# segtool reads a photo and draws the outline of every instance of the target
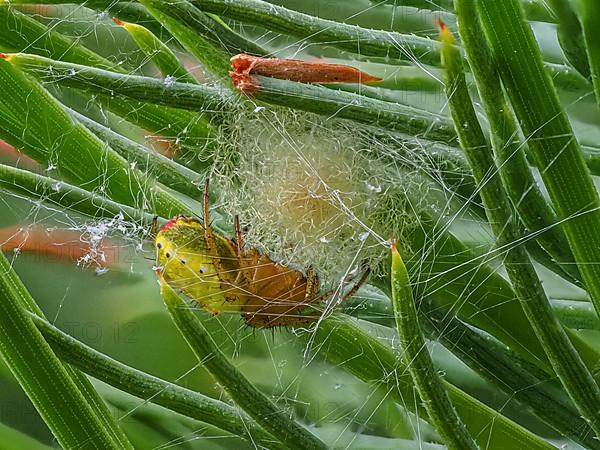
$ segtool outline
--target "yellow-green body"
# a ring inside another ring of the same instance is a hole
[[[204,230],[200,222],[195,219],[183,216],[178,216],[165,225],[156,236],[155,241],[157,252],[157,264],[161,269],[162,275],[171,287],[183,293],[198,303],[203,308],[212,313],[217,313],[225,311],[239,311],[243,300],[237,301],[230,296],[226,297],[227,287],[222,287],[222,282],[219,278],[216,266],[204,240]],[[220,264],[233,272],[240,270],[237,260],[231,249],[230,241],[215,233],[215,238],[220,257]]]

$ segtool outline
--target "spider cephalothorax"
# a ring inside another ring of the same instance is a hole
[[[245,247],[238,217],[235,218],[236,239],[228,239],[213,231],[210,225],[208,206],[208,183],[204,193],[204,222],[191,217],[178,215],[163,226],[156,236],[157,264],[165,280],[174,288],[179,290],[199,304],[204,309],[214,314],[226,311],[234,311],[242,313],[247,324],[254,327],[265,328],[290,325],[295,326],[308,324],[321,317],[315,312],[306,312],[307,308],[331,297],[333,292],[319,292],[319,277],[309,269],[306,274],[274,261],[267,255],[252,247]],[[367,271],[342,299],[349,298],[368,277]]]

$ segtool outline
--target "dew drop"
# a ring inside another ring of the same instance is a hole
[[[106,274],[109,270],[107,267],[96,267],[95,270],[95,274],[99,276]]]
[[[163,83],[165,86],[166,87],[171,87],[176,81],[175,77],[171,76],[172,75],[167,75],[164,80]]]

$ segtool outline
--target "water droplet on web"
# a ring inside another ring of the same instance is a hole
[[[105,274],[110,270],[106,267],[96,267],[95,270],[94,269],[96,275],[100,276]]]
[[[322,236],[319,238],[319,242],[322,243],[328,243],[331,241],[324,236]]]
[[[167,75],[164,80],[163,83],[166,87],[171,87],[176,82],[176,78],[170,75]]]
[[[266,108],[262,106],[258,106],[252,111],[255,113],[257,113],[265,109]]]
[[[362,242],[366,240],[370,234],[369,230],[364,232],[360,233],[358,239]]]
[[[339,389],[344,385],[340,383],[336,383],[334,386],[334,390],[337,390]]]
[[[372,185],[368,182],[366,182],[367,189],[371,191],[376,193],[380,193],[382,190],[381,186],[379,185]]]

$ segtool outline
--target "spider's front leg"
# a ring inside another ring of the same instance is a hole
[[[242,259],[245,255],[244,254],[244,249],[243,234],[241,228],[239,217],[237,214],[234,218],[234,225],[236,237],[236,247],[237,257]]]
[[[210,256],[220,281],[221,288],[227,301],[237,301],[236,279],[238,271],[225,265],[223,261],[231,262],[231,257],[236,255],[237,251],[229,241],[223,240],[226,244],[225,247],[231,256],[221,254],[218,247],[217,242],[210,223],[209,202],[209,180],[206,178],[203,195],[203,224],[204,240]]]
[[[356,293],[360,288],[367,280],[370,274],[370,268],[367,268],[363,273],[360,278],[348,292],[341,297],[340,303],[348,299],[356,294]]]
[[[238,286],[243,286],[247,289],[249,289],[253,278],[253,272],[249,271],[258,264],[257,254],[247,255],[244,249],[244,240],[238,214],[234,218],[234,226],[236,238],[235,239],[235,246],[236,254],[240,269],[236,276],[234,283]]]
[[[307,271],[306,278],[306,284],[304,300],[305,305],[308,305],[314,302],[318,297],[317,295],[319,286],[319,277],[315,272],[313,267],[309,266]]]
[[[206,178],[203,195],[203,224],[204,240],[208,249],[214,265],[220,275],[226,274],[228,272],[221,260],[222,257],[219,253],[216,242],[215,236],[210,223],[209,206],[209,180]]]

